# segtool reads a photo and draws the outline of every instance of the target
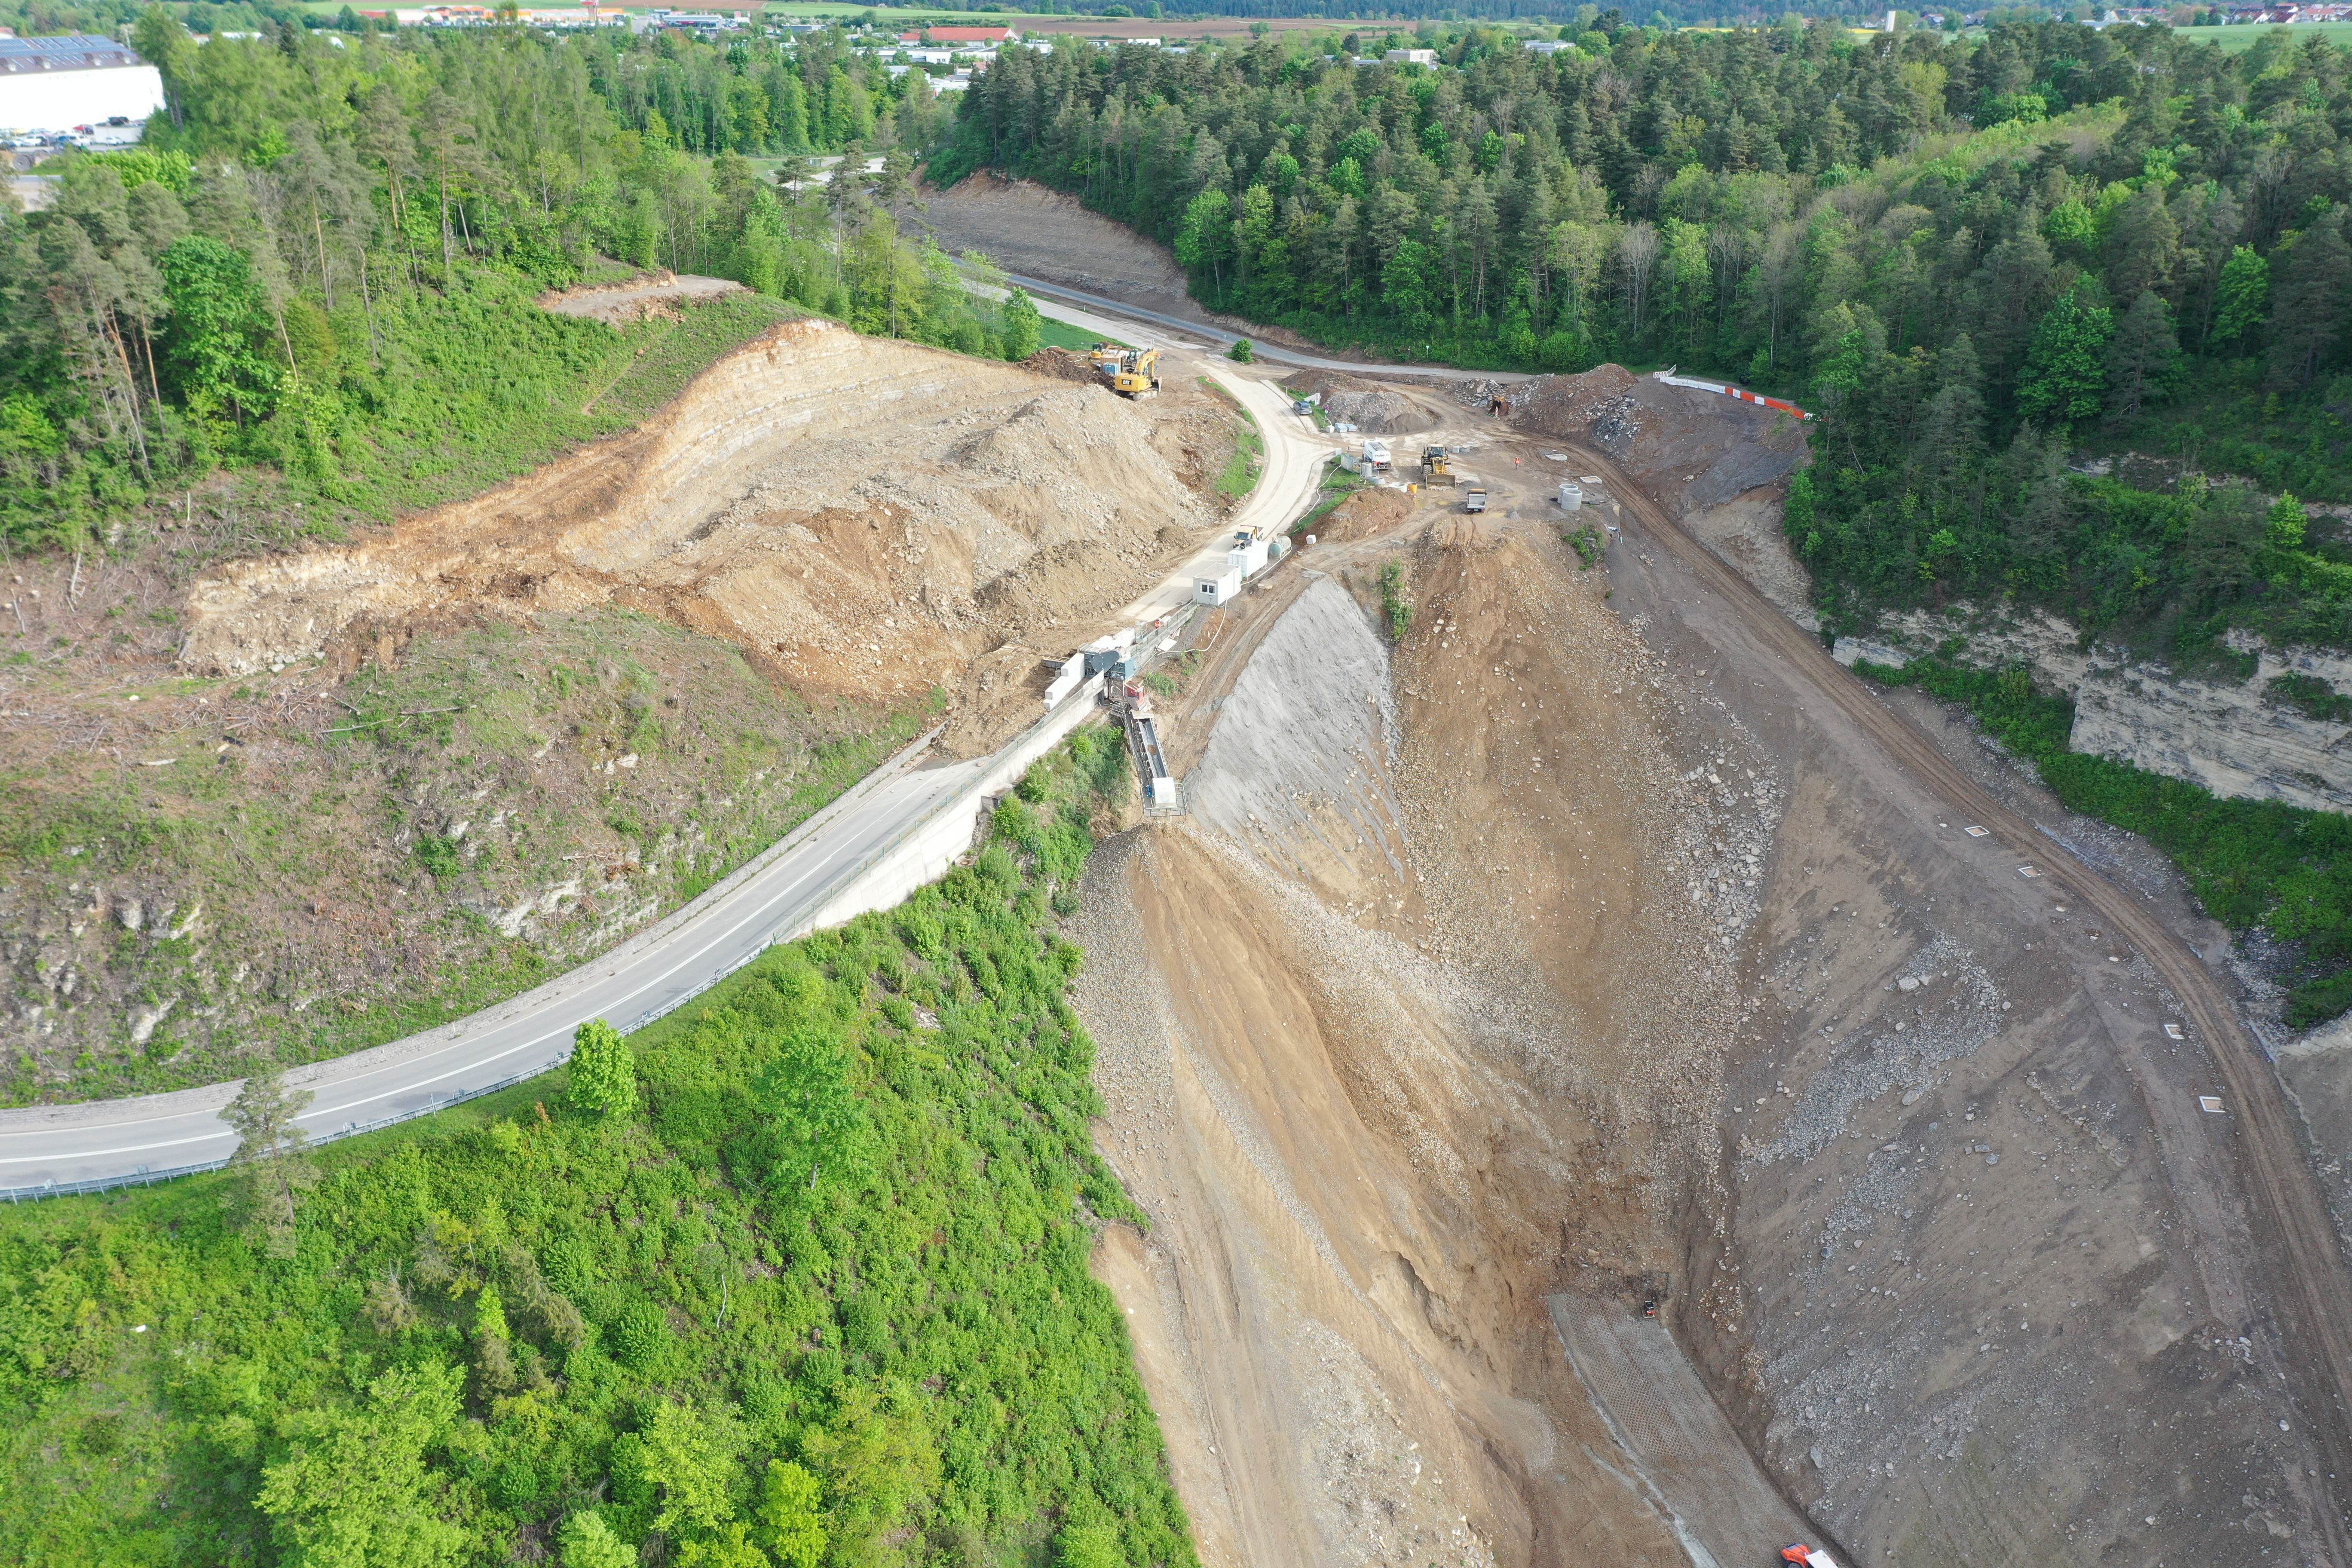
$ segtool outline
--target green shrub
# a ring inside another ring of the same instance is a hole
[[[611,1025],[601,1019],[590,1019],[577,1027],[570,1073],[570,1098],[573,1105],[598,1117],[612,1117],[629,1113],[636,1105],[636,1072],[634,1056],[625,1041]]]
[[[457,841],[444,836],[428,835],[420,837],[414,847],[414,856],[426,871],[437,879],[445,879],[457,874],[461,868]]]
[[[1403,566],[1401,561],[1392,559],[1382,564],[1378,578],[1385,623],[1392,640],[1401,640],[1409,629],[1412,614],[1411,605],[1403,595]]]

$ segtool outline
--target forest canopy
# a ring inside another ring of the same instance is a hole
[[[467,1108],[312,1151],[272,1140],[291,1113],[279,1092],[241,1096],[250,1158],[229,1171],[99,1197],[60,1199],[0,1210],[0,1405],[7,1414],[0,1552],[24,1563],[362,1564],[559,1562],[566,1568],[843,1568],[1023,1562],[1188,1567],[1196,1560],[1118,1306],[1087,1268],[1097,1226],[1141,1220],[1090,1145],[1092,1045],[1065,995],[1081,954],[1051,929],[1091,849],[1090,816],[1127,786],[1125,747],[1097,730],[1044,759],[997,814],[986,848],[896,910],[775,949],[677,1014],[627,1038],[587,1029],[572,1067]]]
[[[105,522],[222,463],[268,465],[324,496],[374,517],[442,495],[422,481],[478,447],[505,464],[469,468],[478,488],[600,426],[572,416],[647,350],[610,325],[550,316],[530,303],[541,289],[656,266],[736,279],[779,309],[731,303],[676,331],[703,337],[706,360],[794,309],[973,354],[1028,353],[1034,331],[968,293],[947,257],[901,237],[884,205],[911,175],[912,153],[945,124],[921,74],[890,75],[851,48],[841,30],[716,46],[684,37],[406,30],[329,36],[283,23],[264,37],[197,42],[160,5],[138,20],[139,47],[163,72],[169,102],[134,149],[67,155],[54,205],[32,215],[0,210],[0,531],[20,543],[76,548]],[[866,178],[787,185],[809,154],[843,154]]]
[[[1853,32],[1823,22],[1708,32],[1640,29],[1603,15],[1560,49],[1489,26],[1277,36],[1199,54],[1066,47],[1010,54],[967,94],[935,178],[985,164],[1045,181],[1171,245],[1202,302],[1328,342],[1503,368],[1579,371],[1601,362],[1675,363],[1799,396],[1825,415],[1789,515],[1792,541],[1817,576],[1833,626],[1859,626],[1881,606],[2011,595],[2193,656],[2239,623],[2304,640],[2352,641],[2352,552],[2317,521],[2289,548],[2265,521],[2271,495],[2352,501],[2341,415],[2352,408],[2345,332],[2352,260],[2343,231],[2352,180],[2340,127],[2352,123],[2352,69],[2333,45],[2272,33],[2234,56],[2168,28],[2003,21],[1980,39]],[[2213,475],[2206,489],[2160,494],[2068,471],[2083,447],[2152,449]],[[1433,46],[1437,66],[1383,63],[1398,44]]]

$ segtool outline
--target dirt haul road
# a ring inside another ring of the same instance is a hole
[[[1570,458],[1601,474],[1653,537],[1738,611],[1748,631],[1801,681],[1970,823],[1990,829],[1988,838],[1955,845],[1956,853],[2035,868],[2041,880],[2087,906],[2154,967],[2179,1004],[2219,1076],[2243,1189],[2253,1197],[2254,1246],[2276,1267],[2284,1287],[2274,1302],[2308,1417],[2322,1439],[2333,1477],[2352,1477],[2352,1431],[2347,1431],[2347,1392],[2352,1392],[2352,1282],[2278,1082],[2211,972],[2130,893],[2097,874],[1974,782],[1927,737],[1828,656],[1818,637],[1789,621],[1740,575],[1696,542],[1602,453],[1570,444]],[[2315,1510],[2327,1528],[2331,1561],[2352,1562],[2352,1540],[2339,1507]]]

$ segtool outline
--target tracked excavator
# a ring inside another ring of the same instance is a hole
[[[1154,349],[1134,349],[1099,342],[1088,356],[1105,383],[1120,395],[1139,401],[1156,395],[1161,386],[1159,373],[1160,350]]]

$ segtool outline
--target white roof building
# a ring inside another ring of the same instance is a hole
[[[137,125],[165,105],[160,73],[124,44],[100,37],[75,35],[30,38],[0,38],[0,128],[20,132],[57,132],[103,125],[116,118]]]

